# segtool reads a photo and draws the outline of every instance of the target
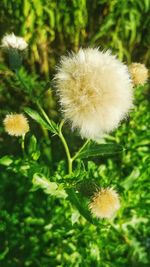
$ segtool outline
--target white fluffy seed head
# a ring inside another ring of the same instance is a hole
[[[28,45],[25,40],[21,37],[14,36],[16,35],[13,33],[10,34],[7,34],[3,37],[2,42],[2,47],[8,49],[12,48],[13,49],[17,49],[21,51],[25,50],[26,49]]]
[[[129,71],[134,85],[136,86],[141,84],[142,85],[146,83],[148,79],[148,70],[144,64],[138,63],[132,63],[129,67]]]
[[[9,135],[14,136],[22,136],[26,134],[29,130],[29,126],[27,118],[22,114],[8,114],[5,118],[3,122],[4,124],[5,130]]]
[[[91,201],[89,205],[92,215],[98,218],[109,218],[113,217],[120,207],[120,202],[118,194],[113,188],[105,188],[107,189],[102,189],[95,194]]]
[[[89,48],[85,49],[80,49],[77,54],[73,53],[67,57],[63,57],[57,70],[55,77],[56,86],[60,101],[61,106],[65,119],[72,123],[72,127],[78,129],[82,137],[93,139],[97,139],[104,133],[108,133],[117,128],[120,121],[125,117],[132,106],[132,87],[127,67],[124,64],[117,60],[115,56],[111,55],[110,51],[104,52],[99,51],[97,48]]]

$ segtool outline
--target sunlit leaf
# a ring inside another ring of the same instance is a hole
[[[37,140],[35,136],[36,135],[32,135],[29,142],[29,148],[28,149],[30,154],[31,154],[36,151],[37,147]]]
[[[101,155],[108,155],[118,153],[122,151],[123,151],[123,150],[122,146],[115,144],[98,144],[94,142],[90,141],[87,145],[83,147],[83,150],[82,148],[78,154],[77,152],[77,158],[84,158],[93,157]]]
[[[35,136],[33,135],[32,135],[29,142],[28,151],[29,155],[34,159],[32,160],[38,160],[40,156],[40,154],[41,154],[37,144],[37,140]]]
[[[33,176],[32,182],[33,182],[34,187],[38,189],[39,188],[43,189],[43,191],[47,194],[48,194],[62,198],[66,198],[67,196],[66,192],[65,191],[62,186],[59,186],[56,182],[52,182],[47,179],[43,174],[39,173],[35,173]]]
[[[126,190],[128,190],[132,187],[133,183],[137,180],[140,175],[140,172],[138,168],[135,168],[131,173],[121,184]]]
[[[71,221],[73,226],[76,222],[80,221],[79,220],[80,214],[78,210],[74,210],[71,216]]]
[[[48,130],[55,134],[57,134],[57,126],[54,121],[51,120],[51,122],[50,120],[51,124],[47,123],[40,115],[38,112],[30,108],[25,108],[24,110],[31,118],[37,122],[42,126]]]
[[[2,156],[4,157],[0,158],[0,164],[6,166],[7,166],[11,165],[13,161],[11,157],[6,155],[7,156]]]

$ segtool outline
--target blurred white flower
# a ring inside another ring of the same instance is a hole
[[[134,85],[137,86],[135,85],[140,85],[140,84],[142,85],[146,83],[148,79],[148,70],[144,64],[138,63],[132,63],[129,67],[129,71]]]
[[[58,68],[54,79],[55,79],[56,86],[60,101],[61,106],[65,119],[71,122],[73,128],[79,129],[81,136],[95,140],[100,138],[101,134],[110,132],[118,127],[120,121],[125,118],[132,106],[132,86],[127,67],[113,56],[110,51],[102,52],[95,48],[88,48],[86,49],[80,49],[77,54],[73,53],[67,57],[63,57]]]
[[[118,194],[113,188],[105,188],[107,189],[102,189],[96,193],[92,199],[92,200],[89,205],[89,207],[93,215],[98,218],[110,218],[115,215],[115,214],[118,210],[120,207],[120,202]]]
[[[16,35],[13,33],[10,34],[6,34],[2,39],[2,47],[5,48],[10,49],[8,48],[17,49],[21,51],[22,51],[26,49],[28,45],[26,41],[21,37],[14,36]]]

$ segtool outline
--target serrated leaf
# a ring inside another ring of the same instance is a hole
[[[55,196],[60,198],[64,198],[64,199],[68,196],[66,192],[62,186],[63,185],[58,185],[58,187],[55,193]]]
[[[122,151],[123,151],[123,150],[122,146],[114,144],[98,144],[94,142],[90,141],[92,142],[90,142],[80,150],[79,154],[78,152],[76,158],[81,158],[79,159],[85,158],[97,156],[102,155],[108,155],[118,153]]]
[[[49,195],[56,196],[62,198],[66,198],[67,196],[66,192],[65,191],[61,185],[57,185],[57,183],[56,182],[52,182],[47,179],[43,174],[39,173],[35,173],[33,176],[32,182],[33,182],[34,187],[38,189],[39,188],[43,189],[43,191],[47,194],[51,194]]]
[[[39,188],[42,188],[43,189],[45,193],[49,194],[54,195],[56,190],[58,187],[56,183],[55,182],[51,182],[42,174],[35,173],[33,176],[32,183],[33,181],[33,185]]]
[[[57,126],[54,121],[50,120],[50,124],[45,121],[39,114],[38,112],[30,108],[25,108],[24,110],[30,117],[41,125],[45,128],[52,132],[52,133],[57,134]]]
[[[79,196],[75,193],[74,189],[70,188],[67,188],[66,191],[68,195],[68,198],[70,201],[77,209],[80,213],[86,220],[92,224],[97,225],[94,219],[91,215],[90,211],[86,209],[84,209],[86,208],[82,206],[82,203],[78,197]]]

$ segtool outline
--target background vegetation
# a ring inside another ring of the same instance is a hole
[[[149,187],[150,167],[150,161],[148,156],[149,144],[149,86],[142,86],[135,89],[135,106],[128,121],[124,122],[115,133],[107,137],[108,141],[114,141],[124,146],[125,151],[117,156],[97,158],[93,161],[85,161],[86,170],[89,180],[96,179],[103,186],[116,186],[121,196],[122,202],[122,207],[114,222],[102,221],[98,227],[90,224],[77,214],[76,209],[70,205],[67,200],[57,199],[44,193],[41,189],[35,190],[32,184],[32,177],[35,170],[41,170],[47,177],[51,177],[55,180],[64,175],[66,167],[64,157],[64,152],[58,140],[46,134],[31,120],[30,127],[38,141],[36,148],[44,156],[37,159],[33,154],[30,144],[30,133],[28,137],[27,144],[32,155],[30,164],[22,160],[20,145],[18,139],[10,137],[4,132],[2,122],[0,129],[0,239],[0,267],[20,267],[24,266],[37,267],[59,266],[64,267],[68,266],[75,267],[148,267],[150,263],[150,227],[149,223],[150,215],[149,209],[150,199]],[[150,0],[124,0],[120,1],[114,0],[71,0],[48,1],[44,0],[0,0],[0,37],[7,32],[14,32],[18,35],[22,35],[29,43],[28,56],[25,63],[27,70],[21,68],[21,76],[33,91],[36,98],[41,97],[41,101],[49,116],[57,121],[59,117],[55,100],[54,92],[48,82],[54,71],[54,67],[60,56],[70,49],[76,51],[79,46],[99,46],[103,49],[110,48],[116,53],[120,59],[128,63],[135,61],[149,64],[150,49],[149,51],[150,37],[149,27],[150,21]],[[34,105],[26,92],[24,95],[20,84],[6,66],[4,58],[1,52],[0,75],[1,79],[0,88],[1,123],[7,112],[21,112],[24,107]],[[71,137],[68,129],[66,136],[71,145],[73,151],[82,141],[76,136]],[[7,154],[8,158],[1,158]]]
[[[150,30],[149,26],[150,22],[149,12],[150,8],[150,0],[145,0],[141,1],[137,0],[79,0],[21,0],[1,0],[0,5],[0,15],[1,37],[4,33],[13,31],[17,34],[25,36],[30,45],[29,58],[29,63],[33,69],[37,69],[42,73],[46,74],[51,71],[60,56],[70,50],[77,50],[79,46],[87,47],[87,46],[99,46],[103,49],[110,48],[117,54],[121,60],[125,60],[129,63],[136,59],[140,60],[145,63],[147,63],[150,55],[149,47],[150,35]]]

